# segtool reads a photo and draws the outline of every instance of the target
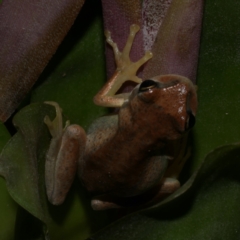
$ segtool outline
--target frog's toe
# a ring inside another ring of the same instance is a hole
[[[55,106],[56,113],[56,117],[51,121],[49,117],[50,116],[46,116],[45,115],[44,122],[47,126],[52,136],[52,137],[56,137],[61,136],[63,131],[62,114],[62,110],[57,102],[47,101],[43,103],[53,106],[54,108]],[[69,123],[68,121],[66,124],[66,128],[69,124]]]
[[[117,208],[121,208],[121,206],[113,202],[109,201],[102,200],[95,198],[97,199],[92,199],[91,201],[91,205],[93,210],[100,211],[110,209]]]
[[[130,27],[130,33],[135,34],[140,30],[140,26],[136,24],[132,24]]]
[[[62,110],[58,103],[53,101],[45,101],[44,103],[52,106],[55,107],[56,113],[56,118],[62,118]]]
[[[54,133],[53,134],[54,129],[53,122],[51,121],[48,115],[47,114],[44,118],[44,122],[47,126],[52,136]]]
[[[51,128],[52,124],[52,122],[47,114],[44,118],[44,123],[49,127],[47,128]]]

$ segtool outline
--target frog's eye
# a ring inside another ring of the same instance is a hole
[[[195,116],[193,115],[191,110],[188,110],[187,112],[189,117],[186,123],[185,129],[188,130],[192,128],[195,124]]]
[[[157,87],[157,83],[155,81],[151,80],[146,80],[142,82],[139,88],[139,92],[145,92]]]

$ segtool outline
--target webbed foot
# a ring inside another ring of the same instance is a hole
[[[53,138],[61,137],[65,129],[70,125],[70,121],[66,121],[64,129],[63,127],[62,114],[62,110],[57,102],[50,101],[46,101],[43,103],[54,106],[56,111],[56,117],[51,121],[49,117],[50,116],[45,116],[44,121],[44,122],[47,126]]]
[[[137,74],[138,69],[152,57],[152,53],[148,50],[143,57],[136,62],[132,62],[129,56],[132,45],[136,34],[140,29],[138,25],[134,24],[130,26],[130,32],[125,46],[122,52],[120,52],[116,43],[112,41],[111,35],[109,31],[105,31],[106,40],[112,47],[114,52],[115,60],[117,67],[115,72],[112,77],[99,92],[94,98],[94,104],[107,107],[121,107],[125,100],[130,94],[115,94],[120,88],[124,82],[129,81],[129,80],[137,83],[141,83],[142,79],[138,78],[136,74]]]

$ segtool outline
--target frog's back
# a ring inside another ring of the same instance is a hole
[[[115,114],[113,115],[109,115],[101,117],[95,120],[90,126],[87,132],[87,141],[86,145],[85,154],[89,155],[92,152],[94,152],[109,141],[111,141],[111,140],[116,133],[118,124],[118,116],[119,115]]]

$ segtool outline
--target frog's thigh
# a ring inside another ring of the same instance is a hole
[[[67,194],[70,188],[75,177],[79,155],[80,150],[84,149],[86,140],[86,135],[84,130],[80,126],[76,125],[69,125],[65,130],[63,134],[60,138],[53,138],[51,142],[49,150],[47,155],[45,167],[45,178],[48,198],[51,203],[55,205],[59,205],[64,201]]]

